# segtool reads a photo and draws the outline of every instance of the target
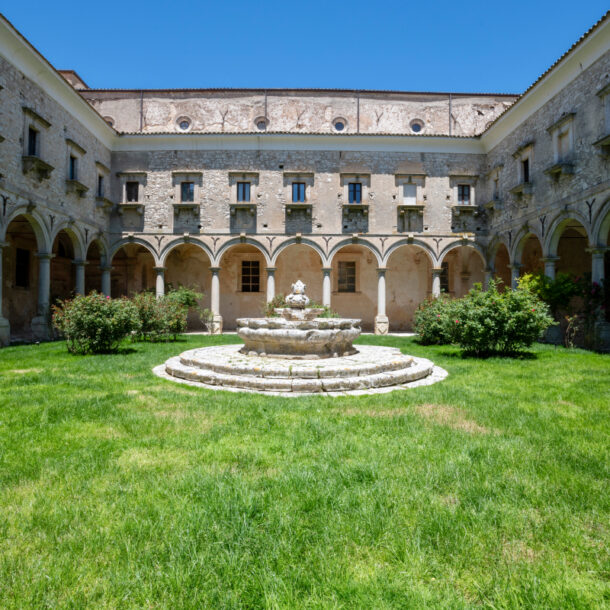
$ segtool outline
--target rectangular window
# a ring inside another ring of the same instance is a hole
[[[69,160],[69,179],[72,180],[77,180],[77,159],[74,155],[70,155]]]
[[[139,198],[139,182],[135,181],[127,181],[126,184],[126,202],[138,202]]]
[[[495,178],[493,181],[493,199],[498,201],[499,197],[499,178]]]
[[[348,188],[348,197],[349,203],[361,204],[362,200],[362,183],[358,182],[349,183]]]
[[[557,137],[557,160],[560,161],[564,159],[568,156],[570,152],[569,139],[569,134],[566,130],[565,132],[560,132]]]
[[[16,260],[15,273],[15,287],[29,288],[30,266],[30,251],[26,249],[17,248],[15,262]]]
[[[39,147],[38,144],[39,132],[33,128],[29,126],[28,133],[28,156],[38,156],[38,151]]]
[[[458,205],[470,205],[470,185],[458,185]]]
[[[237,202],[250,202],[250,182],[237,182]]]
[[[414,184],[403,184],[403,204],[408,205],[416,205],[416,192],[417,186]]]
[[[293,182],[292,185],[292,202],[305,202],[305,193],[306,187],[305,183],[299,182]]]
[[[444,262],[440,265],[442,270],[440,276],[440,286],[441,292],[449,293],[449,262]]]
[[[181,202],[194,202],[194,182],[181,182]]]
[[[103,197],[104,193],[104,178],[102,175],[98,175],[97,192],[97,196],[99,197]]]
[[[522,160],[521,164],[522,170],[522,181],[525,183],[529,183],[530,179],[529,170],[529,159],[527,158]]]
[[[260,265],[259,261],[242,261],[241,286],[241,292],[260,292]]]
[[[356,293],[356,263],[352,261],[339,261],[338,266],[338,292]]]

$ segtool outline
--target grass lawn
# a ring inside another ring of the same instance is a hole
[[[129,353],[83,357],[69,355],[62,343],[0,349],[0,606],[4,608],[46,607],[151,608],[299,607],[390,608],[398,607],[587,608],[610,606],[610,356],[538,345],[528,359],[462,359],[454,347],[424,348],[408,338],[363,336],[359,342],[398,346],[409,353],[430,358],[450,372],[448,379],[432,386],[366,397],[293,399],[201,390],[158,379],[150,369],[178,352],[201,345],[237,342],[237,337],[190,336],[178,344],[135,344]]]

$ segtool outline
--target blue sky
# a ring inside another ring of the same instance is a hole
[[[57,69],[75,69],[92,88],[256,87],[303,87],[406,90],[417,91],[522,92],[604,14],[608,1],[590,0],[579,2],[560,0],[442,2],[438,1],[337,2],[312,0],[298,3],[273,1],[189,2],[184,0],[139,2],[106,0],[103,4],[60,0],[27,2],[14,0],[1,11]]]

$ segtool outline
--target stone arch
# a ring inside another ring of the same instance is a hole
[[[264,251],[257,242],[251,243],[241,240],[232,240],[232,245],[228,247],[223,247],[217,257],[219,270],[220,298],[220,314],[223,319],[223,327],[230,330],[236,328],[236,318],[241,317],[261,317],[266,300],[267,268],[269,259]]]
[[[377,308],[377,272],[381,259],[377,252],[366,243],[359,241],[355,243],[347,239],[340,248],[333,248],[331,262],[331,307],[342,317],[362,319],[362,329],[369,331],[373,329]]]
[[[107,255],[106,245],[101,238],[94,238],[90,240],[86,250],[85,283],[85,295],[93,291],[102,292],[102,267],[106,267]]]
[[[383,266],[387,266],[390,258],[395,251],[405,246],[411,245],[418,248],[425,253],[429,260],[431,265],[433,266],[437,263],[434,253],[430,247],[429,244],[422,240],[416,239],[401,239],[390,246],[385,254],[383,258]]]
[[[199,301],[200,307],[210,309],[211,285],[211,257],[208,249],[201,247],[200,241],[183,241],[175,242],[173,246],[163,251],[161,256],[165,270],[164,277],[167,289],[171,287],[177,288],[182,286],[193,289],[204,295]],[[197,311],[190,310],[188,316],[188,330],[203,330],[203,324]]]
[[[271,259],[268,252],[262,244],[258,240],[247,237],[246,238],[238,237],[239,238],[232,239],[222,245],[213,260],[214,266],[220,266],[220,263],[224,255],[233,247],[239,245],[249,245],[259,250],[262,255],[267,266],[271,266]]]
[[[43,253],[49,253],[52,242],[50,235],[43,218],[34,210],[29,210],[27,206],[20,206],[14,210],[7,219],[4,225],[0,225],[0,241],[6,241],[10,224],[18,217],[22,217],[27,220],[36,238],[37,246],[37,251]]]
[[[51,235],[51,243],[54,245],[58,235],[63,232],[68,236],[71,241],[75,260],[84,260],[86,252],[85,241],[77,227],[72,223],[62,223],[54,229]]]
[[[514,250],[513,259],[520,267],[519,271],[520,275],[530,273],[535,273],[544,272],[542,242],[536,233],[529,231],[524,231],[516,242]]]
[[[610,197],[601,207],[596,217],[591,234],[593,245],[606,247],[610,246]]]
[[[188,244],[200,249],[204,253],[211,264],[214,259],[213,253],[207,245],[201,241],[194,239],[181,237],[173,240],[165,246],[164,246],[158,257],[160,266],[165,266],[167,258],[173,250],[183,245]]]
[[[49,237],[42,220],[27,212],[26,208],[21,208],[23,213],[13,213],[3,228],[1,240],[7,244],[2,250],[2,265],[0,281],[2,281],[2,301],[0,305],[0,316],[8,320],[10,327],[10,339],[33,340],[32,321],[39,313],[39,271],[40,267],[38,254],[48,254],[50,249]],[[3,341],[10,340],[7,336]]]
[[[130,244],[140,245],[141,246],[150,253],[154,261],[156,267],[160,265],[158,254],[152,245],[144,239],[134,237],[132,238],[126,238],[116,242],[109,248],[107,262],[110,263],[120,249]]]
[[[111,297],[130,296],[138,292],[155,290],[155,276],[154,267],[157,266],[155,254],[147,243],[142,240],[131,240],[123,242],[119,247],[113,247],[110,263],[112,267],[111,274]]]
[[[493,255],[490,266],[493,272],[494,279],[502,283],[497,287],[501,292],[506,288],[511,286],[511,261],[508,246],[501,240],[493,251],[492,249]]]
[[[325,265],[331,266],[333,262],[334,257],[337,252],[347,246],[353,245],[360,246],[370,251],[376,258],[378,266],[382,268],[383,258],[377,247],[367,241],[359,238],[355,242],[351,237],[340,241],[334,246],[326,257]]]
[[[302,245],[314,250],[318,254],[323,265],[325,264],[326,260],[324,252],[320,245],[312,240],[305,238],[299,238],[293,237],[281,243],[273,252],[271,256],[271,266],[275,266],[279,255],[286,249],[294,245]]]
[[[400,245],[391,249],[386,256],[386,313],[389,320],[390,330],[399,331],[411,330],[413,326],[413,317],[417,308],[432,292],[432,270],[434,266],[434,259],[429,250],[420,245],[403,241]]]
[[[585,218],[579,213],[575,211],[571,211],[569,215],[562,213],[553,220],[549,227],[543,246],[543,250],[545,257],[556,257],[558,244],[560,238],[564,230],[571,225],[578,224],[584,229],[585,234],[590,243],[590,235],[587,229],[588,224]]]
[[[275,269],[275,293],[285,295],[290,293],[292,284],[299,279],[307,285],[306,292],[310,299],[318,303],[322,303],[323,295],[322,291],[324,258],[321,249],[312,247],[310,243],[298,243],[293,241],[288,246],[277,249],[273,258]]]
[[[69,227],[60,228],[54,233],[51,252],[53,256],[50,265],[50,303],[54,304],[59,300],[63,300],[68,299],[74,296],[76,282],[74,260],[82,260],[82,245],[75,232],[71,231]]]
[[[548,242],[548,255],[556,259],[555,269],[556,273],[569,273],[579,276],[591,272],[591,254],[588,250],[590,241],[586,226],[578,219],[574,217],[567,217],[556,222],[552,228]]]
[[[463,297],[473,286],[475,282],[483,283],[485,279],[485,268],[486,262],[484,254],[479,246],[471,242],[466,243],[462,241],[451,244],[442,251],[439,260],[440,266],[444,269],[441,278],[441,288],[456,298]]]

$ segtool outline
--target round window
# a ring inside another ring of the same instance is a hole
[[[345,119],[341,118],[337,118],[333,120],[333,126],[335,131],[341,132],[345,130],[347,126],[347,122]]]
[[[108,116],[103,116],[104,120],[106,121],[109,126],[114,127],[114,120],[112,117]]]
[[[410,126],[411,130],[415,133],[419,133],[423,130],[424,124],[420,119],[416,119],[412,121],[411,120]]]
[[[255,122],[256,128],[260,131],[264,131],[267,129],[268,125],[268,121],[266,117],[262,116],[256,118],[254,122]]]
[[[181,117],[177,120],[177,124],[180,130],[185,131],[189,130],[191,123],[190,119],[187,117]]]

